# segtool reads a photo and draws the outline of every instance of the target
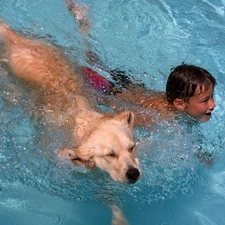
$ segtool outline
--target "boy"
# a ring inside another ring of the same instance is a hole
[[[200,122],[205,122],[209,120],[215,107],[214,99],[213,98],[214,88],[216,84],[216,80],[207,70],[193,65],[181,64],[173,69],[168,78],[166,88],[166,94],[162,92],[156,92],[149,90],[142,86],[136,86],[134,89],[134,84],[127,85],[125,90],[118,92],[113,92],[113,87],[111,88],[112,92],[116,99],[109,96],[105,97],[103,102],[112,108],[118,110],[130,108],[136,111],[137,117],[137,124],[144,125],[148,122],[154,122],[154,119],[151,113],[148,113],[150,109],[157,112],[158,119],[165,119],[169,117],[172,117],[177,110],[185,113]]]

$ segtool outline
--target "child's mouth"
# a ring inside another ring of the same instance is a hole
[[[205,113],[206,116],[211,116],[211,112],[207,112],[209,113]]]

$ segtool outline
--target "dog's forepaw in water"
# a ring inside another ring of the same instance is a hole
[[[75,154],[74,150],[66,148],[61,148],[57,153],[58,158],[66,160],[73,160],[77,158],[76,154]]]
[[[110,207],[112,211],[113,217],[112,216],[112,221],[111,225],[129,225],[128,221],[127,220],[123,214],[123,213],[119,207],[115,205],[111,205]]]

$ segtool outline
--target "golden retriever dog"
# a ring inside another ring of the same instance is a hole
[[[67,115],[67,125],[73,126],[73,134],[75,141],[75,146],[71,148],[61,148],[57,154],[59,158],[70,160],[79,165],[81,164],[89,168],[97,167],[109,173],[112,179],[119,182],[129,183],[134,183],[141,177],[141,172],[138,160],[135,156],[136,152],[133,134],[134,114],[129,111],[124,111],[114,115],[100,113],[91,106],[91,99],[84,96],[87,89],[83,83],[78,69],[73,66],[71,61],[57,48],[49,44],[23,37],[17,33],[1,20],[0,22],[0,39],[3,45],[2,50],[9,67],[13,74],[22,79],[32,83],[39,89],[39,92],[44,92],[48,97],[48,104],[50,105],[51,111],[55,111],[56,115]]]

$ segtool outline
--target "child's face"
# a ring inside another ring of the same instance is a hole
[[[198,86],[196,89],[194,96],[190,97],[189,101],[184,103],[185,107],[184,106],[184,111],[189,115],[195,119],[201,122],[205,122],[209,120],[211,118],[211,114],[216,105],[215,105],[213,97],[213,94],[214,90],[213,85],[211,85],[209,89],[205,92],[204,93],[204,88],[201,94],[200,93],[200,89]]]

